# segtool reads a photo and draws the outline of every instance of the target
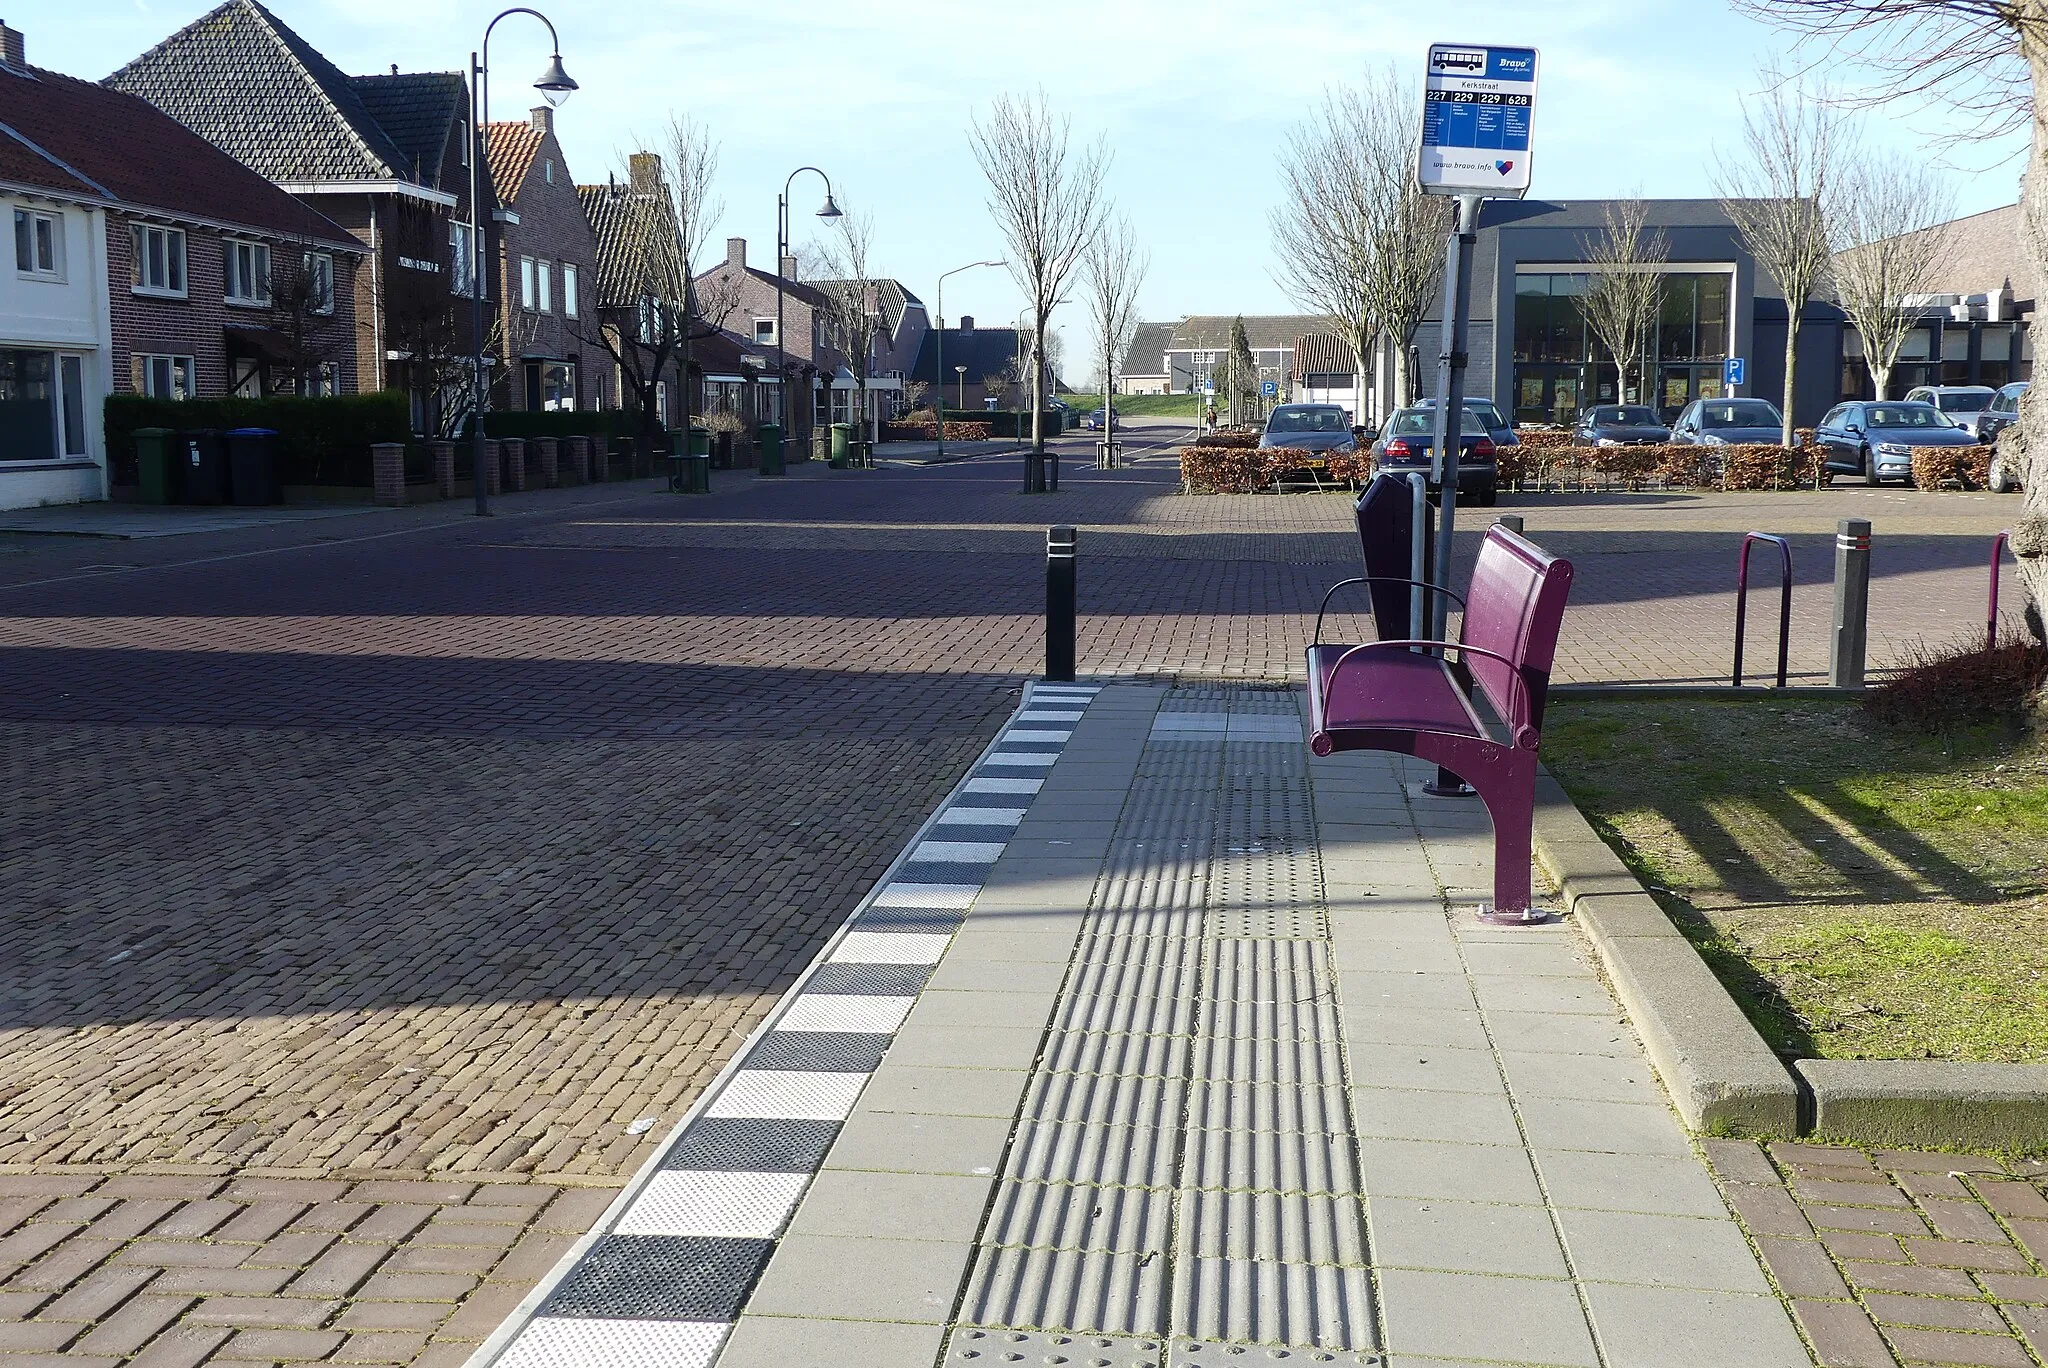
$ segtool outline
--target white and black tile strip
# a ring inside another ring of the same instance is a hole
[[[602,1368],[628,1362],[653,1368],[709,1368],[772,1254],[775,1241],[961,922],[1097,688],[1093,686],[1032,684],[1016,714],[961,783],[742,1054],[722,1073],[620,1217],[555,1284],[530,1320],[494,1361],[495,1368]]]

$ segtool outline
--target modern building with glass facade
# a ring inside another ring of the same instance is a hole
[[[1488,201],[1480,217],[1468,338],[1468,393],[1489,396],[1519,424],[1571,424],[1588,404],[1623,401],[1652,403],[1668,421],[1693,399],[1722,396],[1724,364],[1731,355],[1745,359],[1745,382],[1736,392],[1782,401],[1787,308],[1783,293],[1747,252],[1739,232],[1716,200],[1661,200],[1647,203],[1647,230],[1661,235],[1668,255],[1661,266],[1657,327],[1643,364],[1631,368],[1627,395],[1621,394],[1616,363],[1586,321],[1582,306],[1593,257],[1606,234],[1604,202]],[[1841,312],[1832,303],[1807,302],[1800,339],[1795,421],[1809,425],[1840,399],[1844,330]],[[1424,394],[1433,387],[1440,329],[1433,310],[1416,335],[1412,358]]]

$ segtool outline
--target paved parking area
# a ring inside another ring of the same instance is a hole
[[[723,472],[710,498],[680,500],[640,483],[504,497],[488,523],[450,505],[128,542],[0,535],[0,804],[0,1180],[0,1224],[0,1314],[77,1331],[20,1331],[62,1362],[92,1362],[90,1320],[59,1320],[51,1300],[103,1274],[188,1242],[236,1269],[276,1239],[327,1234],[398,1257],[441,1226],[477,1225],[517,1241],[555,1235],[549,1202],[603,1203],[752,1029],[998,726],[1039,661],[1043,525],[1082,524],[1082,669],[1109,677],[1261,680],[1291,677],[1324,587],[1354,564],[1343,497],[1182,498],[1164,449],[1109,473],[1071,456],[1056,500],[1019,497],[1013,458],[841,474],[800,466],[781,484]],[[1802,536],[1824,540],[1839,510],[1875,507],[1890,490],[1657,504],[1614,496],[1530,496],[1530,532],[1581,559],[1583,606],[1568,625],[1565,677],[1683,677],[1718,669],[1735,528],[1808,507]],[[1945,632],[1961,595],[1981,592],[1985,532],[2011,505],[1947,496],[1898,505],[1900,560],[1882,561],[1877,600],[1898,631]],[[382,1224],[229,1239],[261,1183],[348,1184],[343,1202],[376,1206],[354,1184],[454,1184],[420,1205],[461,1213],[387,1239]],[[456,1362],[495,1316],[457,1308],[537,1276],[540,1257],[449,1272],[412,1333],[440,1336],[415,1361]],[[1802,554],[1800,613],[1825,612],[1823,558]],[[123,1190],[145,1179],[186,1185],[152,1200],[207,1204],[188,1219]],[[206,1338],[206,1312],[186,1306],[157,1338]]]

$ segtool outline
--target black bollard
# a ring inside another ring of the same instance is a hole
[[[1070,526],[1056,526],[1048,529],[1046,560],[1046,663],[1044,677],[1049,682],[1069,682],[1075,679],[1076,592],[1077,579],[1076,554],[1077,530]]]

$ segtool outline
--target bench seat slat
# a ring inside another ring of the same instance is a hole
[[[1486,739],[1486,729],[1443,660],[1433,656],[1402,651],[1375,652],[1370,659],[1354,658],[1331,686],[1331,674],[1350,647],[1343,645],[1320,645],[1310,649],[1309,666],[1317,703],[1327,696],[1327,715],[1315,718],[1315,730],[1388,729],[1424,731]]]

